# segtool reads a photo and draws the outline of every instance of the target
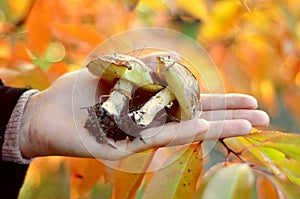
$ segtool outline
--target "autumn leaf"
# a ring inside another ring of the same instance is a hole
[[[141,153],[135,154],[124,159],[120,161],[120,165],[118,171],[116,171],[115,176],[115,180],[113,192],[116,199],[125,199],[134,198],[135,194],[141,183],[149,165],[155,153],[156,149],[151,149]]]
[[[233,28],[238,21],[240,17],[239,17],[241,13],[241,8],[237,1],[217,1],[211,10],[209,14],[209,16],[203,25],[200,29],[200,35],[209,41],[220,38],[229,37],[235,32],[235,29]]]
[[[284,103],[288,111],[288,112],[292,113],[294,117],[298,124],[300,124],[300,106],[295,106],[295,104],[300,104],[300,89],[298,89],[289,88],[283,93],[283,97]],[[298,88],[300,88],[300,71],[296,74],[295,79],[295,84],[296,84]],[[299,63],[296,62],[295,64],[295,68],[299,66],[300,62],[298,59]]]
[[[269,132],[263,134],[267,137],[265,137],[265,140],[262,140],[254,145],[256,147],[264,147],[271,148],[277,150],[282,153],[285,154],[286,158],[292,158],[298,160],[300,160],[300,135],[298,134],[291,134],[283,133],[279,134],[279,132]],[[245,137],[247,138],[251,138],[250,141],[251,143],[251,139],[253,140],[258,137],[261,137],[261,133],[258,133],[256,137],[256,134],[252,134],[248,136]]]
[[[51,14],[45,5],[45,0],[38,0],[36,1],[35,1],[30,13],[27,19],[26,24],[27,35],[28,41],[28,45],[29,49],[33,52],[34,55],[38,56],[42,56],[50,42],[51,38],[51,34],[49,24],[51,20]]]
[[[8,19],[14,23],[18,24],[19,23],[23,21],[26,17],[29,11],[32,4],[33,0],[22,1],[8,0],[4,0],[6,1],[2,1],[0,4],[3,4],[5,13]]]
[[[95,28],[90,26],[79,24],[60,24],[55,27],[55,28],[65,36],[71,37],[79,41],[88,43],[94,47],[100,43],[104,38]]]
[[[66,72],[79,69],[91,48],[111,35],[134,28],[149,26],[161,26],[183,31],[198,37],[198,41],[207,49],[215,62],[217,71],[221,74],[227,92],[248,93],[254,95],[258,100],[261,108],[267,111],[273,119],[271,125],[275,128],[279,127],[291,131],[297,131],[297,124],[289,125],[291,119],[300,123],[300,78],[299,51],[300,45],[299,2],[294,0],[278,1],[255,1],[239,0],[235,1],[163,0],[88,0],[84,1],[76,0],[34,0],[21,1],[9,0],[0,0],[0,78],[11,86],[29,86],[42,90],[49,87],[54,80]],[[299,198],[300,168],[299,136],[276,132],[255,132],[245,137],[226,138],[224,142],[239,154],[249,163],[257,178],[255,185],[258,199],[282,197],[287,198]],[[71,188],[78,186],[72,192],[73,196],[85,192],[95,193],[92,184],[97,184],[97,176],[101,176],[100,170],[104,168],[104,178],[112,188],[116,197],[132,197],[138,193],[137,198],[146,190],[145,198],[154,195],[157,199],[172,193],[176,198],[185,193],[184,198],[191,197],[195,190],[181,185],[186,184],[185,177],[195,180],[202,171],[201,163],[191,161],[197,155],[188,150],[178,159],[183,161],[181,167],[178,162],[160,171],[147,174],[116,171],[108,167],[98,169],[92,162],[90,169],[79,169],[88,180],[82,184],[78,183],[83,179],[76,179]],[[48,196],[47,191],[61,197],[69,194],[69,185],[63,177],[57,173],[57,168],[50,172],[47,167],[58,168],[59,163],[42,159],[39,163],[33,162],[23,191],[31,195]],[[238,183],[230,184],[221,176],[227,174],[235,182],[243,182],[232,176],[244,176],[252,178],[245,165],[235,167],[226,162],[229,166],[225,168],[224,163],[211,168],[200,182],[202,192],[209,193],[214,190],[218,193],[224,185],[228,192],[235,192]],[[135,166],[136,158],[120,160],[121,167],[125,170],[132,169],[143,172],[151,158],[150,156]],[[210,74],[207,81],[216,82],[209,69],[209,65],[199,61],[199,82],[203,87],[207,82],[201,81],[202,75]],[[199,25],[184,21],[184,12],[201,21]],[[248,188],[230,196],[240,197],[250,192]],[[60,188],[54,191],[49,184],[49,179],[56,179],[54,185]],[[191,165],[195,170],[195,176],[189,176],[187,168]],[[79,160],[78,167],[88,167],[84,160]],[[198,54],[186,51],[188,55],[201,59]],[[228,161],[243,161],[231,155]],[[30,183],[35,187],[35,191],[26,189]],[[44,174],[51,175],[51,178],[42,178]],[[221,183],[216,179],[223,180],[222,186],[217,186]],[[278,114],[281,120],[274,120]],[[283,109],[288,110],[281,115]],[[173,178],[166,178],[169,174]],[[210,155],[211,161],[215,158]],[[227,191],[224,196],[228,196]]]
[[[247,199],[252,199],[253,193],[254,175],[250,167],[246,164],[239,164],[231,166],[227,166],[225,167],[220,164],[218,164],[212,168],[206,173],[201,182],[199,189],[195,198],[209,199],[213,198],[232,199],[236,199],[240,198]]]
[[[278,199],[279,197],[277,193],[277,191],[274,186],[270,181],[265,178],[261,176],[258,176],[257,178],[256,187],[257,191],[257,195],[259,199],[270,199],[270,198],[274,199]]]
[[[53,63],[49,68],[47,71],[47,74],[51,82],[52,82],[62,75],[68,72],[68,65],[67,65],[63,62],[56,62],[58,63]]]
[[[162,168],[160,171],[155,172],[152,180],[146,189],[142,198],[144,199],[153,198],[193,198],[193,193],[195,193],[196,185],[198,179],[201,173],[202,169],[201,148],[201,144],[194,144],[187,147],[188,148],[184,147],[172,155],[165,163],[166,167]],[[177,157],[179,153],[180,157]]]
[[[276,164],[285,174],[292,182],[294,182],[300,186],[300,162],[296,160],[292,159],[289,159],[285,161],[275,161],[274,164]]]
[[[33,64],[27,62],[23,62],[17,61],[19,62],[12,62],[10,68],[4,68],[0,69],[0,78],[4,80],[8,85],[18,87],[30,87],[34,89],[44,90],[50,86],[50,82],[48,77],[46,73],[39,67],[33,65]]]
[[[101,163],[96,159],[87,159],[73,158],[70,160],[71,176],[71,180],[70,184],[71,188],[71,198],[77,198],[91,189],[92,186],[96,184],[96,183],[103,174],[104,170],[104,165]]]
[[[299,134],[294,134],[284,133],[277,131],[264,131],[260,132],[255,132],[243,137],[235,138],[235,141],[244,146],[244,147],[239,146],[241,154],[244,155],[247,151],[251,153],[257,160],[252,164],[263,164],[275,174],[279,177],[286,176],[292,181],[296,183],[300,184],[300,174],[298,170],[299,166],[300,153],[299,152],[300,148],[300,144],[299,140],[300,136]],[[229,144],[234,142],[230,141]]]
[[[261,176],[266,179],[273,184],[277,191],[279,192],[281,197],[279,198],[297,199],[300,197],[300,192],[299,185],[293,183],[287,179],[283,179],[276,177],[276,176],[261,172],[256,172],[256,175]]]
[[[184,10],[191,15],[196,18],[202,21],[205,21],[208,17],[207,8],[204,1],[192,0],[188,1],[184,0],[176,0],[177,6],[183,10]]]

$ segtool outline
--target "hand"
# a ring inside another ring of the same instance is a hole
[[[203,94],[201,97],[203,107],[203,111],[200,118],[178,123],[168,123],[162,126],[149,129],[143,131],[142,136],[146,143],[138,139],[131,141],[125,140],[116,142],[117,149],[113,149],[110,145],[97,143],[94,137],[87,132],[83,127],[84,119],[81,124],[75,125],[75,121],[73,115],[74,104],[72,105],[72,98],[77,90],[73,88],[79,71],[64,75],[53,83],[50,88],[31,97],[27,105],[22,123],[20,135],[20,144],[21,150],[24,156],[30,158],[38,156],[53,155],[88,157],[93,157],[111,160],[120,159],[134,153],[155,147],[159,147],[183,144],[206,139],[214,139],[249,134],[253,126],[266,126],[269,122],[269,117],[265,112],[253,109],[257,108],[257,101],[252,96],[238,94],[214,95]],[[98,84],[98,79],[92,76],[86,69],[81,70],[80,86],[87,89],[81,90],[80,96],[81,96],[79,108],[84,105],[91,105],[89,97],[91,92],[91,88]],[[83,118],[87,118],[87,111],[82,109],[79,116]],[[100,92],[104,92],[104,88],[100,88]]]

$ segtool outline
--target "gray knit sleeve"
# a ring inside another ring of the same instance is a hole
[[[2,147],[2,160],[5,161],[15,162],[21,164],[28,164],[33,160],[31,159],[27,159],[23,157],[22,156],[20,149],[20,138],[19,136],[22,119],[25,108],[30,96],[31,96],[39,91],[37,90],[29,90],[25,92],[24,92],[19,99],[11,115],[8,123],[6,127],[4,139],[4,143]]]

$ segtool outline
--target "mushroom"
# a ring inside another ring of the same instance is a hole
[[[167,83],[169,89],[174,93],[177,100],[179,104],[180,109],[175,117],[180,120],[183,121],[191,119],[199,115],[199,108],[201,112],[200,97],[200,90],[198,82],[195,76],[183,65],[173,59],[166,57],[161,57],[157,56],[157,72],[161,79],[164,79]],[[180,115],[177,114],[180,113]]]
[[[158,115],[164,116],[166,112],[169,119],[178,121],[190,119],[195,116],[197,109],[197,104],[200,98],[200,92],[196,78],[182,65],[170,58],[157,57],[157,73],[150,69],[147,65],[137,58],[127,55],[120,54],[102,55],[86,65],[88,69],[92,74],[101,78],[110,83],[115,84],[108,98],[105,102],[101,102],[88,108],[89,116],[85,124],[85,128],[94,135],[99,143],[107,143],[113,146],[108,140],[111,138],[116,141],[119,140],[141,138],[140,132],[150,126],[162,124],[162,121],[154,122]],[[145,93],[150,93],[152,97],[146,98],[147,101],[137,108],[134,103],[137,97],[134,95],[137,90],[141,90]],[[163,110],[169,109],[168,113]],[[96,127],[101,129],[96,131]],[[95,119],[97,124],[95,126]]]

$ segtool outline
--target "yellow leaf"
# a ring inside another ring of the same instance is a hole
[[[298,134],[283,133],[278,131],[262,131],[260,132],[253,133],[246,136],[235,138],[225,139],[226,143],[229,143],[230,147],[237,144],[244,145],[244,148],[240,146],[238,151],[241,151],[244,157],[247,151],[249,152],[256,158],[269,169],[277,176],[287,176],[292,182],[300,183],[299,171],[295,168],[299,168],[300,150],[300,135]]]
[[[256,144],[255,146],[260,147],[266,147],[277,150],[280,152],[285,154],[286,158],[291,159],[300,160],[300,135],[298,134],[291,134],[283,133],[280,135],[274,136]],[[256,134],[252,134],[252,136],[254,135]]]
[[[12,0],[5,0],[7,1],[3,3],[7,3],[9,12],[9,16],[12,20],[12,21],[16,22],[20,22],[25,16],[26,18],[27,13],[30,11],[30,7],[33,2],[33,0],[25,0],[20,1]]]
[[[213,7],[212,8],[212,12],[208,14],[210,15],[209,19],[205,21],[205,22],[200,29],[200,37],[203,37],[208,40],[211,40],[219,38],[230,37],[235,31],[235,27],[239,19],[241,12],[241,8],[237,1],[217,1]]]
[[[80,196],[90,190],[92,186],[96,183],[103,174],[104,170],[104,166],[103,165],[99,160],[95,159],[86,159],[75,158],[71,159],[71,180],[70,184],[71,188],[71,198],[76,198]]]
[[[300,161],[291,159],[289,159],[285,161],[279,161],[274,163],[279,166],[292,182],[297,183],[299,186],[300,184],[300,169],[299,171],[300,165]]]
[[[262,99],[269,108],[269,110],[274,110],[276,105],[274,100],[276,96],[275,86],[271,80],[266,79],[266,80],[261,81],[259,86],[261,95],[262,95]]]
[[[194,17],[202,21],[205,21],[208,17],[207,8],[205,4],[205,1],[193,0],[185,1],[187,0],[178,0],[176,1],[179,8],[186,11],[188,13]]]
[[[141,10],[142,11],[149,10],[153,10],[157,12],[168,10],[168,7],[165,1],[159,0],[141,0],[139,4],[137,9]]]
[[[120,161],[120,167],[118,171],[116,171],[115,176],[114,191],[114,195],[116,199],[123,199],[134,198],[137,190],[141,184],[141,183],[149,165],[155,153],[156,149],[152,149],[147,151],[130,156]]]
[[[196,188],[196,184],[199,177],[202,171],[202,159],[200,158],[201,152],[201,144],[193,144],[188,147],[184,147],[180,150],[173,154],[165,163],[166,167],[160,170],[155,173],[152,180],[146,189],[142,198],[144,199],[155,198],[176,198],[180,199],[183,198],[187,199],[189,198],[193,198]]]

